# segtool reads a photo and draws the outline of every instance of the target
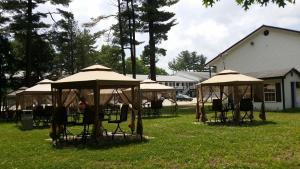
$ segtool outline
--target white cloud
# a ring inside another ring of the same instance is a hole
[[[236,5],[235,1],[222,0],[218,2],[212,7],[205,8],[202,4],[202,0],[181,0],[175,5],[169,8],[169,10],[175,12],[178,24],[168,33],[169,37],[167,41],[163,42],[160,46],[167,49],[167,56],[161,58],[157,65],[167,69],[167,64],[183,50],[196,51],[203,54],[208,57],[209,60],[263,24],[293,29],[300,30],[300,4],[288,5],[284,8],[280,8],[272,4],[266,7],[262,7],[258,5],[254,5],[247,11],[243,10],[241,6]],[[117,9],[114,5],[114,0],[74,0],[71,4],[69,8],[74,14],[79,23],[81,24],[88,21],[92,17],[96,17],[100,15],[115,14]],[[117,22],[113,19],[98,24],[93,30],[100,30],[109,27],[112,23]],[[144,45],[148,43],[147,35],[137,35],[137,40],[145,41],[146,42],[137,48],[138,54],[142,51]]]

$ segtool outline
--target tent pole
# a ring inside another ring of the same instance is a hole
[[[99,103],[100,97],[99,99],[100,92],[99,85],[98,81],[96,81],[96,85],[93,91],[94,95],[94,112],[95,110],[94,119],[94,129],[93,133],[95,141],[99,141],[98,140],[102,135],[103,134],[101,129],[102,125],[102,119],[99,119]]]
[[[220,96],[221,104],[223,100],[224,87],[222,84],[220,87]],[[221,105],[221,114],[222,118],[221,116],[223,122],[225,122],[226,118],[225,120],[225,115],[223,109],[223,105],[222,103]]]
[[[234,121],[238,123],[240,121],[240,117],[239,102],[240,100],[238,94],[238,86],[236,85],[234,85]]]
[[[203,86],[202,85],[200,86],[201,92],[200,90],[201,94],[201,100],[202,104],[201,109],[201,120],[202,122],[206,122],[207,120],[205,111],[204,102],[203,90]]]
[[[132,105],[131,118],[131,122],[130,127],[132,134],[133,134],[135,127],[135,111],[134,111],[136,106],[135,105],[135,101],[134,96],[135,94],[134,89],[135,91],[134,87],[131,87],[131,95]]]
[[[139,135],[142,141],[143,137],[143,127],[141,113],[141,96],[140,89],[140,85],[137,86],[137,92],[138,96],[137,100],[138,98],[137,103],[138,114],[137,127],[137,135]]]
[[[196,91],[197,89],[196,94],[196,101],[197,99],[196,103],[197,107],[196,105],[196,119],[199,123],[200,116],[199,105],[199,96],[200,98],[199,93],[199,87],[197,87]]]

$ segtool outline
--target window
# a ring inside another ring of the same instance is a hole
[[[264,97],[265,101],[274,101],[275,103],[276,99],[276,88],[275,84],[264,84]]]
[[[300,82],[296,82],[296,88],[299,89],[300,89]]]
[[[176,86],[179,86],[179,83],[176,83]]]

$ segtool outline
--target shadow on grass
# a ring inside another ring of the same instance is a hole
[[[223,126],[234,127],[253,127],[267,125],[276,125],[277,123],[273,121],[255,121],[249,122],[251,121],[242,122],[238,123],[234,122],[229,121],[231,122],[206,122],[207,125],[212,126],[218,126],[225,127]]]
[[[175,118],[180,116],[178,115],[158,115],[156,116],[144,116],[141,118],[146,119],[156,119],[171,118]]]
[[[58,150],[69,149],[76,149],[81,150],[85,149],[94,150],[102,150],[114,148],[124,147],[132,145],[137,145],[144,144],[149,142],[149,140],[148,138],[138,139],[130,139],[132,140],[124,139],[118,139],[112,140],[110,137],[109,139],[105,139],[97,143],[91,140],[89,140],[85,143],[84,143],[80,140],[75,141],[71,141],[60,143],[54,146],[53,147]]]

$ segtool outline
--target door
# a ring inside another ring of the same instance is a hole
[[[295,99],[297,109],[298,108],[300,108],[300,82],[296,82],[295,95]]]
[[[292,108],[295,108],[295,82],[291,82],[291,100]]]

